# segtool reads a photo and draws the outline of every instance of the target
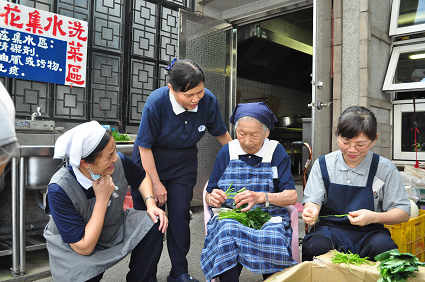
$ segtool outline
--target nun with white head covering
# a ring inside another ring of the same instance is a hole
[[[6,165],[16,150],[18,146],[18,144],[15,132],[15,110],[13,102],[8,92],[0,81],[0,175],[1,175]]]
[[[61,168],[53,175],[48,186],[46,211],[51,215],[44,233],[49,253],[50,270],[55,281],[101,281],[104,271],[131,253],[130,269],[126,277],[127,281],[156,281],[156,266],[161,255],[163,234],[168,227],[168,220],[163,210],[157,207],[153,197],[151,180],[140,167],[134,164],[131,159],[116,151],[116,144],[110,134],[95,120],[77,126],[60,136],[55,145],[54,158],[67,160],[68,165]],[[146,210],[122,209],[128,186],[131,186],[132,196],[144,199]],[[142,257],[140,251],[146,248],[150,249],[149,257]]]
[[[263,274],[264,279],[270,275],[296,263],[292,258],[291,251],[291,243],[292,233],[289,214],[285,206],[295,204],[297,197],[295,186],[291,173],[291,161],[283,146],[277,141],[268,139],[269,134],[277,120],[272,111],[263,102],[257,103],[246,103],[240,104],[236,107],[230,120],[234,124],[237,138],[221,148],[217,156],[214,167],[207,186],[206,201],[211,208],[234,207],[247,211],[259,207],[270,214],[273,220],[265,223],[260,230],[250,228],[232,219],[218,220],[218,216],[213,216],[207,224],[207,234],[201,256],[201,267],[207,280],[219,277],[221,281],[238,281],[243,266],[253,272]],[[231,199],[227,197],[225,192],[231,186],[235,192],[246,188]]]

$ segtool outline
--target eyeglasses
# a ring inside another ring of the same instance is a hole
[[[352,147],[357,150],[360,151],[367,149],[372,142],[373,141],[367,141],[353,142],[347,139],[345,139],[342,137],[338,137],[338,139],[337,139],[340,143],[342,145],[349,148]]]

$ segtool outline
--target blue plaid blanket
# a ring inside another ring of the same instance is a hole
[[[292,232],[288,216],[287,215],[282,218],[282,223],[266,223],[261,230],[257,230],[244,226],[235,220],[229,219],[218,220],[217,216],[211,218],[207,225],[207,234],[201,256],[201,268],[205,275],[206,279],[210,280],[240,263],[249,270],[256,273],[272,273],[280,271],[297,263],[292,259],[291,248],[291,242]]]

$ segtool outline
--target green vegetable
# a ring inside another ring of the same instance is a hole
[[[242,192],[246,190],[246,188],[244,187],[237,191],[233,190],[235,189],[230,187],[234,184],[232,183],[225,192],[226,195],[228,199],[233,199],[236,194],[237,196],[237,194]]]
[[[366,263],[368,264],[371,263],[368,259],[368,257],[361,258],[358,254],[354,254],[350,251],[347,253],[340,252],[338,251],[334,251],[336,252],[334,256],[332,258],[332,262],[336,264],[340,264],[343,263],[348,265],[352,264],[354,265],[358,265]]]
[[[234,198],[237,194],[242,192],[246,190],[246,188],[244,187],[239,190],[235,192],[234,188],[232,188],[230,187],[234,184],[232,183],[231,183],[227,190],[226,189],[225,193],[227,197],[227,199],[234,199]],[[234,201],[233,204],[234,205],[235,205]]]
[[[247,206],[247,203],[241,207],[228,210],[228,209],[219,212],[219,220],[227,218],[228,219],[232,219],[236,220],[242,224],[251,228],[257,229],[261,229],[264,223],[268,221],[271,217],[270,214],[264,211],[258,207],[256,209],[247,211],[248,212],[243,212],[240,210]],[[225,193],[228,199],[233,199],[237,194],[247,190],[245,187],[244,187],[237,191],[232,187],[233,183],[226,189]]]
[[[120,134],[118,131],[114,130],[111,133],[111,134],[115,141],[119,142],[120,141],[131,141],[131,138],[126,134]]]
[[[345,217],[349,215],[347,214],[340,214],[338,215],[332,215],[320,216],[318,216],[323,218],[324,217],[332,217],[330,216],[335,217]]]
[[[380,262],[378,267],[381,276],[378,282],[389,282],[393,281],[402,282],[407,281],[408,277],[414,276],[414,272],[418,270],[418,266],[425,266],[425,263],[420,262],[417,257],[409,253],[400,253],[398,249],[394,249],[382,253],[376,256],[375,255],[375,260]]]
[[[240,208],[229,210],[219,212],[218,218],[219,220],[226,219],[233,219],[248,227],[259,230],[271,217],[269,213],[262,210],[262,209],[258,207],[253,210],[249,210],[243,213]]]

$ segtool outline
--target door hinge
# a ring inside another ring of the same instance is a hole
[[[333,102],[324,103],[319,101],[315,102],[313,102],[308,104],[309,109],[310,108],[314,108],[318,110],[321,110],[325,108],[330,106]]]
[[[323,81],[317,81],[317,82],[313,80],[311,82],[312,86],[313,85],[320,89],[323,88],[324,84]]]

